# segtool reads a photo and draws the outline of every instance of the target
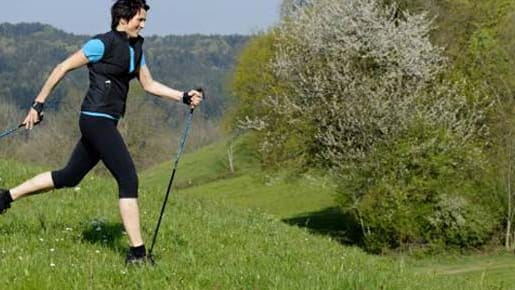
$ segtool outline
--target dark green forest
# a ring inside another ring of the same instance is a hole
[[[177,89],[184,90],[199,86],[206,87],[212,97],[208,106],[203,107],[203,111],[210,117],[217,118],[221,115],[223,106],[226,101],[227,92],[224,87],[228,77],[228,73],[233,69],[235,58],[249,37],[238,35],[219,36],[189,35],[185,36],[152,36],[145,39],[145,52],[147,62],[155,78]],[[53,67],[69,55],[80,48],[91,36],[70,34],[47,25],[34,23],[20,24],[16,25],[5,23],[0,25],[0,100],[10,102],[21,108],[25,108],[30,104]],[[49,101],[49,106],[53,109],[58,109],[60,104],[64,99],[69,97],[69,91],[85,91],[87,84],[87,75],[84,70],[72,73],[55,91]]]
[[[226,87],[235,64],[236,58],[248,39],[248,36],[234,35],[187,35],[183,36],[151,36],[145,39],[144,51],[147,63],[155,79],[178,90],[187,90],[201,86],[207,91],[208,99],[198,111],[195,123],[197,134],[192,137],[193,149],[218,137],[217,124],[229,102],[229,94]],[[47,25],[37,23],[7,24],[0,24],[0,100],[2,104],[0,115],[0,128],[4,129],[20,122],[52,69],[61,61],[81,47],[92,36],[71,34]],[[88,76],[86,67],[67,74],[46,102],[46,121],[36,130],[30,134],[24,132],[25,137],[6,141],[12,143],[0,150],[16,159],[56,165],[62,164],[76,141],[78,112],[88,84]],[[127,113],[119,128],[124,135],[138,165],[144,167],[165,160],[176,145],[180,126],[184,118],[185,106],[146,95],[137,82],[133,80],[128,103]],[[34,138],[40,146],[36,153],[26,140]],[[152,157],[147,156],[152,151]]]

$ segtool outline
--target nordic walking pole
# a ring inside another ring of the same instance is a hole
[[[180,158],[184,148],[189,132],[191,126],[194,109],[190,109],[185,125],[179,145],[179,148],[176,156],[172,173],[167,189],[167,191],[161,209],[159,217],[154,233],[151,246],[148,254],[151,259],[153,259],[152,256],[153,251],[156,241],[158,233],[162,220],[167,203],[172,189],[172,185]],[[201,93],[204,97],[203,89],[198,87],[197,91]]]
[[[9,129],[1,133],[0,134],[0,139],[1,139],[10,135],[14,133],[20,129],[21,128],[25,126],[25,124],[21,123],[23,124],[19,124],[18,126],[11,129]],[[35,125],[39,124],[43,119],[43,115],[40,115],[40,120],[33,125]]]

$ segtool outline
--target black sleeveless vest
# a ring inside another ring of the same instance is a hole
[[[95,36],[94,39],[98,39],[102,41],[105,47],[104,54],[100,61],[88,64],[90,85],[87,93],[81,107],[81,111],[89,111],[109,114],[114,117],[119,118],[123,116],[125,112],[127,96],[129,88],[129,83],[137,74],[141,62],[142,54],[142,46],[144,39],[140,36],[137,38],[128,38],[126,32],[112,31]],[[129,45],[134,49],[135,57],[135,70],[129,74],[130,64],[130,60]]]

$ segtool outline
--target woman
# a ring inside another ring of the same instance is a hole
[[[0,190],[0,214],[9,208],[12,202],[33,194],[44,192],[56,188],[75,187],[101,159],[116,180],[119,190],[119,206],[124,226],[129,238],[130,248],[126,261],[128,263],[140,263],[148,260],[140,229],[139,207],[137,202],[138,192],[138,180],[132,159],[122,138],[116,127],[118,121],[124,114],[130,80],[136,77],[147,93],[177,101],[181,101],[193,108],[201,103],[201,93],[197,91],[182,92],[168,87],[154,80],[146,64],[142,47],[143,39],[139,34],[144,27],[149,7],[144,0],[117,0],[111,8],[112,20],[111,31],[97,36],[90,40],[78,51],[56,66],[46,81],[23,122],[27,129],[31,129],[40,118],[45,101],[54,88],[68,72],[87,65],[89,70],[90,87],[82,104],[79,124],[82,135],[66,166],[60,170],[43,173],[9,190]]]

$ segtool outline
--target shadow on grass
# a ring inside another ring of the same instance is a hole
[[[330,207],[320,211],[312,212],[291,218],[281,220],[288,224],[308,229],[312,233],[330,236],[332,238],[343,244],[350,245],[357,245],[362,239],[362,234],[360,229],[353,216],[343,213],[338,207]]]
[[[111,249],[115,252],[125,256],[127,246],[125,241],[124,234],[124,228],[122,223],[116,223],[108,222],[101,220],[93,220],[82,233],[82,239],[87,242],[93,244],[98,244]]]

